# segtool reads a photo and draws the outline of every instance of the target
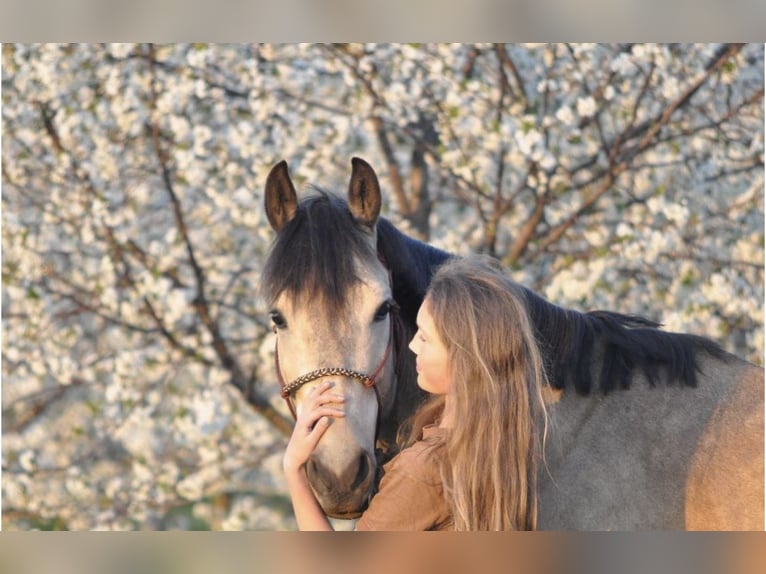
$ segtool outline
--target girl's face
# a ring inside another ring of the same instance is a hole
[[[437,334],[432,316],[429,310],[428,298],[421,306],[417,316],[417,324],[418,330],[408,346],[415,354],[417,358],[416,362],[418,375],[417,382],[420,388],[432,394],[447,394],[451,383],[449,372],[449,360],[447,348]]]

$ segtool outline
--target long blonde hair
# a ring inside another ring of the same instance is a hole
[[[525,306],[525,296],[518,286],[510,280],[497,262],[481,255],[449,261],[439,268],[432,281],[425,299],[440,338],[448,350],[451,381],[449,401],[453,423],[446,436],[446,457],[442,470],[445,492],[453,511],[455,530],[531,530],[537,527],[537,472],[542,455],[545,420],[545,405],[542,392],[547,382],[541,356]],[[415,431],[444,413],[444,397],[434,397],[415,414],[410,428]]]

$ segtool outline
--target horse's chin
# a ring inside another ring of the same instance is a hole
[[[329,512],[326,514],[330,517],[335,519],[350,520],[358,518],[362,515],[362,511],[340,512]]]
[[[333,505],[329,508],[323,505],[323,509],[326,515],[329,517],[337,519],[348,520],[359,518],[366,509],[369,501],[369,497],[365,497],[365,499],[358,504],[354,505],[353,504]]]

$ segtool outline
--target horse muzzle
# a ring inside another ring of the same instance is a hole
[[[349,519],[358,517],[366,508],[373,490],[376,471],[376,462],[374,457],[362,450],[359,456],[351,459],[343,468],[333,469],[323,463],[319,457],[312,456],[306,466],[307,478],[317,498],[325,513],[334,518]]]

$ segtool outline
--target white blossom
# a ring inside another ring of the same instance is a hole
[[[556,113],[556,118],[564,124],[567,125],[572,125],[575,121],[575,117],[572,111],[570,106],[564,104]]]
[[[577,112],[579,116],[584,117],[589,117],[595,114],[597,108],[596,103],[592,96],[588,96],[584,98],[579,98],[577,101]]]

